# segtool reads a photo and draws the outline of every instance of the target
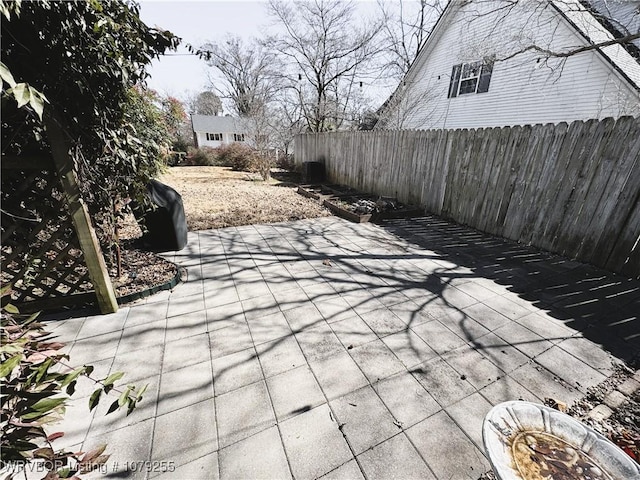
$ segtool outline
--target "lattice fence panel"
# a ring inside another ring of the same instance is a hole
[[[54,300],[61,305],[75,304],[74,295],[90,293],[94,290],[60,184],[51,170],[2,169],[2,188],[1,249],[0,258],[2,265],[1,279],[3,284],[11,284],[14,290],[12,301],[18,305]]]

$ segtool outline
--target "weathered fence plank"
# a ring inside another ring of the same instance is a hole
[[[628,118],[618,122],[618,128],[615,129],[616,135],[611,141],[610,149],[604,152],[604,159],[606,167],[611,171],[600,202],[596,206],[588,230],[598,233],[593,242],[583,244],[579,253],[585,258],[590,258],[597,261],[606,249],[611,249],[618,235],[618,226],[623,224],[630,211],[638,208],[637,201],[634,197],[640,193],[638,187],[640,183],[640,138],[637,127],[638,121]],[[640,235],[640,231],[636,231],[636,236]]]
[[[297,162],[324,161],[330,181],[346,184],[367,192],[395,196],[401,201],[420,204],[428,211],[487,232],[558,253],[633,277],[640,277],[640,119],[628,117],[616,120],[577,122],[570,124],[523,126],[469,130],[343,132],[298,135],[295,146]]]
[[[496,192],[501,179],[504,178],[506,168],[504,159],[510,137],[511,130],[497,128],[492,130],[497,146],[492,163],[488,168],[490,172],[487,190],[488,194],[484,200],[479,215],[478,229],[495,234],[495,227],[493,222],[493,218],[495,210]]]
[[[518,163],[517,179],[515,184],[514,191],[511,197],[506,215],[509,220],[505,223],[503,233],[506,238],[515,239],[520,237],[528,208],[528,202],[532,194],[538,167],[537,160],[539,156],[544,156],[545,147],[541,139],[543,132],[540,128],[533,128],[528,134],[523,136],[522,148],[518,153],[517,159]]]
[[[582,230],[581,234],[576,234],[574,226],[581,210],[586,202],[582,193],[588,190],[596,165],[600,160],[597,156],[598,145],[600,145],[606,129],[606,121],[601,122],[593,121],[588,122],[590,126],[586,136],[581,142],[580,148],[576,152],[571,167],[576,167],[570,171],[576,176],[572,180],[572,184],[562,217],[559,220],[557,232],[554,240],[557,251],[564,254],[578,250],[581,242],[589,232]],[[565,192],[570,190],[566,187]]]
[[[496,212],[495,222],[496,234],[513,240],[517,240],[506,235],[506,227],[511,220],[507,216],[519,179],[522,174],[522,168],[521,159],[527,150],[531,133],[531,126],[524,126],[513,128],[514,137],[509,145],[511,150],[506,153],[505,157],[507,169],[506,174],[506,179],[501,197],[500,192],[496,192],[500,198],[500,202]]]
[[[548,141],[549,147],[546,153],[547,156],[543,163],[537,183],[537,192],[531,203],[525,229],[522,234],[522,241],[525,243],[532,243],[537,244],[539,239],[544,233],[544,225],[546,220],[555,206],[552,202],[550,193],[557,180],[558,172],[558,166],[560,163],[560,154],[568,127],[567,123],[563,123],[556,125],[548,125],[549,131],[551,137]]]
[[[580,176],[581,181],[574,194],[575,201],[573,210],[567,211],[565,225],[560,236],[560,242],[564,245],[575,244],[575,246],[564,247],[570,250],[580,252],[584,245],[594,243],[600,234],[595,230],[590,228],[585,229],[585,225],[589,225],[597,208],[603,201],[604,187],[613,171],[613,159],[609,157],[608,153],[614,153],[611,149],[607,152],[607,147],[620,147],[620,144],[616,146],[612,144],[615,122],[611,118],[599,123],[593,139],[593,146],[586,156],[583,169]]]

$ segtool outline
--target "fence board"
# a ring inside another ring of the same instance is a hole
[[[561,219],[555,241],[559,252],[578,251],[581,242],[584,238],[584,231],[576,232],[576,222],[585,204],[584,194],[588,191],[597,165],[600,161],[598,149],[606,132],[606,122],[589,121],[588,135],[578,151],[579,153],[576,159],[576,175],[570,195],[567,201],[566,208]],[[594,200],[599,202],[599,197]],[[577,226],[580,230],[582,225]]]
[[[611,254],[605,264],[605,268],[624,274],[631,277],[637,277],[640,270],[640,194],[637,194],[633,208],[630,209],[628,218],[625,219],[625,223],[621,233],[616,240]],[[636,175],[637,180],[640,175]]]
[[[458,213],[454,218],[459,218],[461,223],[473,226],[476,226],[471,212],[473,203],[478,194],[478,172],[479,164],[484,162],[481,153],[484,137],[485,130],[478,130],[475,135],[471,131],[471,138],[467,145],[468,147],[465,151],[465,156],[464,160],[465,168],[464,176],[461,179],[461,185],[460,189],[461,195],[461,199],[458,203]],[[473,154],[478,151],[478,155]]]
[[[552,251],[558,251],[557,237],[569,204],[572,200],[571,196],[581,167],[582,155],[582,145],[588,142],[594,123],[573,122],[567,131],[566,141],[560,155],[560,160],[556,174],[557,181],[551,201],[554,206],[550,211],[545,223],[542,237],[540,239],[540,247]]]
[[[611,256],[613,245],[618,235],[618,225],[624,224],[624,219],[628,216],[630,209],[634,208],[634,196],[638,191],[639,177],[633,177],[634,172],[638,173],[639,165],[633,166],[639,162],[640,152],[640,136],[638,132],[640,125],[640,119],[627,118],[619,121],[608,149],[603,152],[603,170],[608,167],[611,172],[603,189],[602,200],[596,205],[587,230],[595,232],[597,236],[592,237],[590,242],[585,242],[581,247],[579,254],[585,258],[595,260],[602,256],[605,250]]]
[[[537,159],[544,155],[545,148],[541,137],[544,132],[539,128],[532,128],[529,133],[525,134],[526,143],[522,143],[522,149],[518,152],[517,156],[519,167],[514,192],[509,203],[509,208],[505,216],[510,220],[505,225],[504,236],[508,238],[515,239],[519,238],[525,221],[530,199],[535,182],[535,177],[538,173]]]
[[[498,141],[497,140],[495,129],[485,131],[484,141],[482,145],[482,149],[476,157],[476,167],[478,168],[477,179],[477,188],[476,195],[472,200],[471,211],[470,215],[474,220],[474,227],[481,228],[484,223],[481,213],[484,209],[487,199],[491,194],[488,186],[493,168]]]
[[[567,123],[562,123],[557,125],[547,125],[549,135],[548,139],[549,147],[546,152],[546,159],[540,159],[543,163],[536,186],[536,193],[531,202],[526,223],[522,233],[522,241],[525,243],[537,243],[537,241],[544,232],[544,223],[551,211],[555,206],[551,201],[551,197],[550,192],[557,179],[558,171],[558,167],[560,163],[560,154],[568,127]]]
[[[520,128],[515,127],[513,133],[515,133],[514,137],[510,143],[510,150],[505,157],[507,169],[503,193],[495,192],[500,198],[500,202],[496,212],[495,222],[496,234],[508,238],[514,239],[506,235],[506,227],[509,221],[507,215],[509,211],[509,207],[516,189],[522,166],[520,160],[526,150],[529,140],[531,130],[531,126],[524,126]]]
[[[444,200],[446,193],[446,180],[450,166],[450,153],[452,146],[447,130],[445,130],[427,132],[430,137],[436,136],[433,152],[433,157],[430,161],[434,164],[434,175],[430,180],[434,186],[431,193],[432,207],[428,210],[439,215],[442,213],[444,206]]]
[[[620,152],[623,143],[614,146],[615,130],[615,122],[611,119],[599,123],[593,147],[585,160],[584,177],[581,187],[576,192],[576,205],[580,204],[580,209],[573,212],[569,210],[567,214],[572,224],[567,227],[560,240],[562,244],[576,243],[575,247],[564,247],[570,250],[580,252],[587,246],[595,244],[600,234],[588,226],[594,219],[594,214],[599,205],[606,202],[605,193],[605,188],[614,171],[617,160],[609,154],[617,156]],[[601,252],[605,257],[610,252]]]
[[[420,204],[428,211],[474,227],[489,233],[532,245],[635,277],[640,277],[637,242],[640,225],[640,119],[629,118],[575,122],[570,124],[523,126],[469,130],[341,132],[321,134],[304,134],[296,137],[297,162],[324,160],[330,181],[347,184],[366,192],[395,196],[401,201]]]
[[[482,208],[479,214],[480,220],[478,226],[479,230],[495,233],[495,225],[493,219],[495,210],[496,194],[499,185],[506,174],[505,156],[511,136],[511,129],[503,129],[497,128],[493,130],[493,137],[495,138],[497,146],[491,166],[487,191],[489,195],[484,200]]]

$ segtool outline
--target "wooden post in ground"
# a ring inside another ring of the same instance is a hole
[[[112,313],[119,310],[114,291],[96,234],[91,224],[87,208],[82,199],[73,168],[73,162],[62,130],[54,115],[45,109],[44,121],[51,148],[53,160],[67,200],[68,206],[77,235],[96,294],[99,308],[102,313]]]

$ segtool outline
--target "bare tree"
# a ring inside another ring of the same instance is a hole
[[[397,81],[403,78],[424,44],[432,28],[446,5],[447,0],[419,0],[411,2],[401,0],[397,3],[392,3],[381,0],[377,0],[384,26],[382,34],[384,47],[382,63],[382,74]]]
[[[380,22],[361,26],[356,20],[353,2],[323,0],[290,2],[270,0],[269,7],[271,14],[283,28],[286,33],[268,38],[266,44],[279,55],[286,67],[288,95],[297,99],[308,130],[314,132],[338,129],[350,115],[350,110],[353,106],[354,94],[366,77],[372,73],[372,60],[380,49],[378,39],[381,29]]]
[[[300,103],[287,101],[287,97],[282,97],[275,103],[272,111],[271,120],[273,128],[274,138],[274,147],[279,150],[285,155],[289,155],[291,146],[296,135],[305,131],[305,122],[301,110]]]
[[[211,42],[202,46],[201,51],[207,59],[208,63],[222,75],[222,87],[217,89],[224,99],[228,99],[234,112],[242,117],[249,117],[256,114],[261,114],[277,89],[277,59],[257,42],[253,41],[247,44],[239,37],[229,35],[221,42],[215,43]],[[210,76],[212,86],[217,85],[218,81]]]
[[[223,110],[221,101],[218,95],[217,95],[212,91],[204,91],[187,99],[188,108],[190,113],[202,115],[215,115],[213,116],[221,115]]]
[[[428,86],[425,88],[411,88],[403,82],[394,93],[377,112],[379,117],[375,125],[375,129],[404,129],[415,123],[416,119],[420,118],[422,122],[437,123],[439,119],[437,109],[431,107],[436,98],[435,88]]]

